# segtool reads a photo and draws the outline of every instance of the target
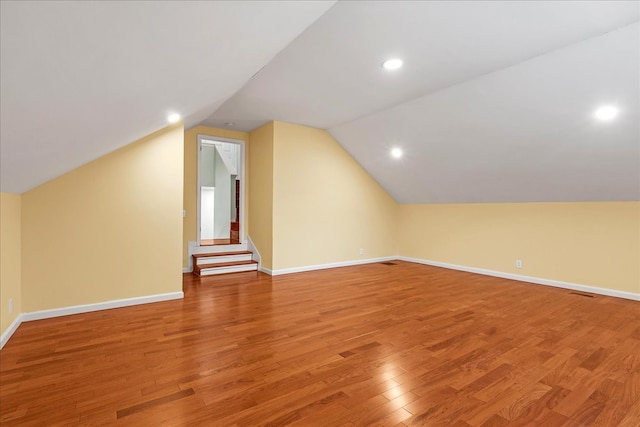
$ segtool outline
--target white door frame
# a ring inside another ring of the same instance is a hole
[[[201,181],[200,166],[202,145],[211,145],[203,141],[224,142],[238,144],[240,147],[240,169],[237,176],[240,177],[240,194],[239,217],[240,222],[239,237],[241,243],[246,243],[245,228],[245,188],[246,184],[245,173],[245,141],[233,139],[217,137],[211,135],[197,134],[197,198],[197,221],[196,225],[197,231],[197,246],[201,246],[201,200],[200,187]]]

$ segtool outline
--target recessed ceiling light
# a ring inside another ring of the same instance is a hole
[[[181,118],[180,114],[176,113],[172,113],[167,116],[167,122],[171,124],[175,123],[179,122]]]
[[[403,64],[403,60],[396,58],[395,58],[384,61],[381,66],[387,70],[395,70],[401,68]]]
[[[226,121],[225,126],[229,127],[233,127],[235,126],[235,122],[227,122]]]
[[[618,110],[616,107],[609,105],[599,107],[595,112],[594,116],[598,119],[602,121],[608,121],[614,119],[618,114]]]
[[[396,148],[392,148],[390,152],[391,156],[395,158],[401,158],[403,154],[403,152],[401,148],[395,147]]]

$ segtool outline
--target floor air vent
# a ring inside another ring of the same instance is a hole
[[[397,263],[389,261],[385,261],[387,262],[381,262],[381,264],[390,266],[394,265],[397,265]]]
[[[581,296],[583,297],[594,298],[594,296],[592,295],[576,292],[570,292],[570,294]]]

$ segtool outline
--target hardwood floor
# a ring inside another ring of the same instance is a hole
[[[200,245],[201,246],[226,245],[239,244],[242,243],[237,239],[202,239]]]
[[[0,353],[0,423],[4,426],[81,425],[182,426],[507,426],[640,426],[640,303],[597,295],[590,297],[564,290],[402,262],[392,265],[374,264],[273,277],[254,272],[201,278],[184,276],[185,299],[24,323]]]

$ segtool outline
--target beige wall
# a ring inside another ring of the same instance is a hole
[[[271,122],[251,132],[249,138],[251,147],[248,155],[249,187],[249,236],[260,253],[262,268],[273,269],[273,208],[274,140],[274,123]]]
[[[399,211],[399,253],[403,256],[574,283],[640,294],[640,202],[599,202],[593,203],[453,204],[449,205],[401,205]],[[515,259],[523,260],[523,269],[515,269]]]
[[[184,187],[183,191],[184,195],[183,205],[186,212],[186,216],[183,220],[182,264],[184,268],[188,267],[188,241],[196,241],[197,237],[197,156],[197,138],[199,134],[215,137],[245,141],[245,156],[248,157],[249,145],[249,134],[245,132],[232,130],[201,126],[197,126],[184,132]],[[245,182],[245,211],[243,215],[243,219],[245,226],[247,223],[247,190],[248,186]],[[246,180],[249,181],[247,172]]]
[[[15,319],[22,312],[21,305],[21,196],[16,194],[0,193],[0,334],[4,333]],[[13,313],[9,313],[9,299],[13,299]]]
[[[473,204],[437,205],[399,205],[323,130],[273,121],[249,134],[200,126],[184,133],[181,126],[169,127],[21,195],[2,193],[0,208],[0,297],[1,329],[3,333],[19,313],[177,291],[181,291],[180,251],[185,265],[187,241],[195,240],[196,152],[198,133],[247,141],[247,205],[252,207],[245,222],[251,237],[261,253],[264,267],[274,270],[345,261],[397,255],[640,294],[640,202]],[[8,298],[14,298],[14,313],[8,314]],[[515,259],[523,260],[523,269],[515,269]],[[187,209],[187,218],[181,219],[181,208]]]
[[[183,126],[176,125],[157,132],[27,192],[22,195],[22,309],[26,312],[180,291],[182,290],[181,271],[183,164]]]
[[[273,270],[396,255],[396,222],[397,204],[333,138],[327,131],[281,122],[274,122],[273,207]],[[364,254],[359,254],[359,248],[364,248]]]

